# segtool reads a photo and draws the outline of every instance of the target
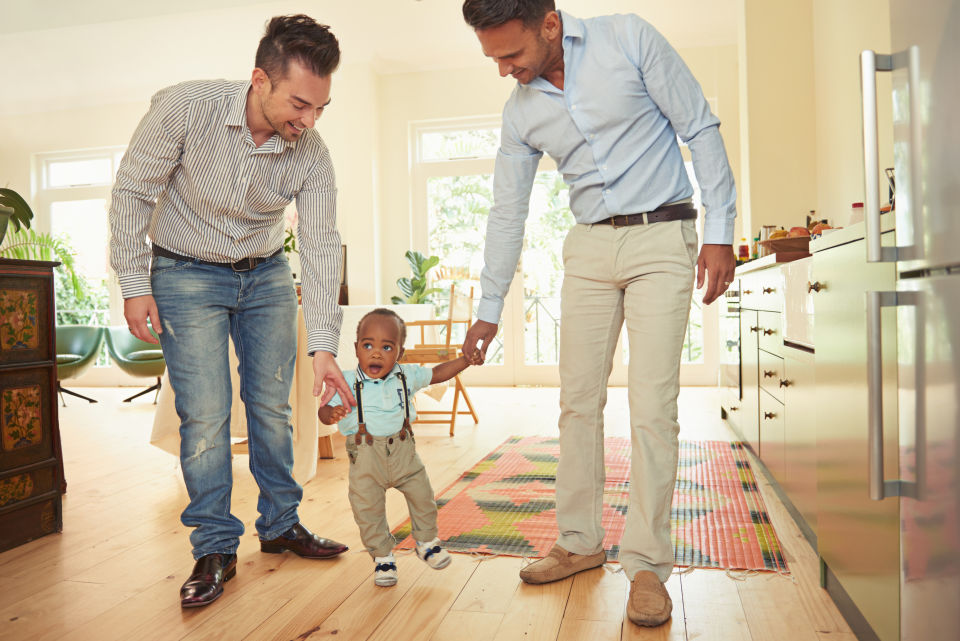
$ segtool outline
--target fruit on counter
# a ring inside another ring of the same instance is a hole
[[[800,226],[796,226],[791,228],[788,232],[788,237],[810,237],[810,232],[806,227]]]
[[[825,230],[834,228],[830,225],[825,223],[817,223],[810,231],[811,235],[820,235]]]
[[[769,237],[769,240],[779,239],[780,238],[784,238],[788,236],[788,231],[781,229],[772,232]]]

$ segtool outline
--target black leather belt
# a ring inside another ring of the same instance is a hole
[[[667,221],[693,219],[697,218],[697,209],[690,203],[679,203],[671,205],[665,205],[653,211],[635,214],[616,215],[600,221],[593,224],[609,224],[615,228],[641,224],[648,224]]]
[[[180,261],[195,262],[202,264],[232,269],[233,271],[240,272],[250,271],[267,260],[276,256],[281,253],[282,248],[278,249],[269,256],[261,257],[248,257],[232,263],[226,262],[217,262],[204,260],[178,254],[154,244],[152,244],[153,255]]]

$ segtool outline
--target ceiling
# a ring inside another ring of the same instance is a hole
[[[0,104],[0,114],[36,113],[77,107],[144,100],[159,87],[192,78],[239,78],[248,76],[255,48],[267,19],[275,14],[306,13],[331,26],[341,43],[343,68],[367,64],[380,74],[472,67],[486,64],[472,31],[463,23],[459,0],[308,0],[263,3],[255,0],[51,0],[3,1],[0,5],[0,63],[7,90]],[[637,13],[652,23],[678,48],[735,44],[740,0],[568,0],[557,5],[578,17],[616,13]]]

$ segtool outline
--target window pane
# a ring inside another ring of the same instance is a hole
[[[560,289],[563,277],[562,248],[564,238],[574,222],[569,206],[569,189],[557,172],[542,172],[537,175],[531,196],[530,211],[526,224],[525,245],[522,260],[524,295],[524,362],[529,365],[558,364],[560,321]]]
[[[495,156],[500,144],[500,128],[489,128],[487,129],[477,129],[453,131],[425,132],[421,134],[420,145],[421,160],[428,161],[470,158],[489,158]]]
[[[57,270],[56,300],[57,304],[57,322],[61,324],[92,324],[109,325],[108,254],[109,234],[105,199],[58,201],[51,204],[51,233],[73,251],[75,268],[81,285],[81,291],[76,291],[62,269]]]
[[[82,185],[101,184],[108,184],[112,181],[111,168],[111,159],[107,157],[67,161],[55,161],[47,163],[47,187],[56,188]]]
[[[479,302],[480,294],[479,276],[483,265],[483,247],[487,216],[493,201],[492,188],[492,174],[434,177],[427,180],[427,196],[429,239],[429,253],[441,257],[440,264],[431,273],[431,286],[442,289],[433,296],[437,318],[447,318],[450,283],[455,283],[460,291],[467,292],[472,286],[474,293],[474,311]],[[501,329],[487,353],[486,365],[503,365],[503,338]],[[464,328],[460,325],[452,341],[462,343]]]

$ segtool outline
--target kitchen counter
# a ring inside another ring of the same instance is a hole
[[[780,252],[752,260],[737,267],[735,272],[737,276],[764,269],[781,264],[787,263],[810,256],[810,252]]]
[[[865,222],[861,221],[843,228],[832,230],[816,239],[812,240],[810,244],[810,252],[813,253],[862,239],[866,236]],[[895,229],[895,212],[889,212],[881,215],[881,234]]]

